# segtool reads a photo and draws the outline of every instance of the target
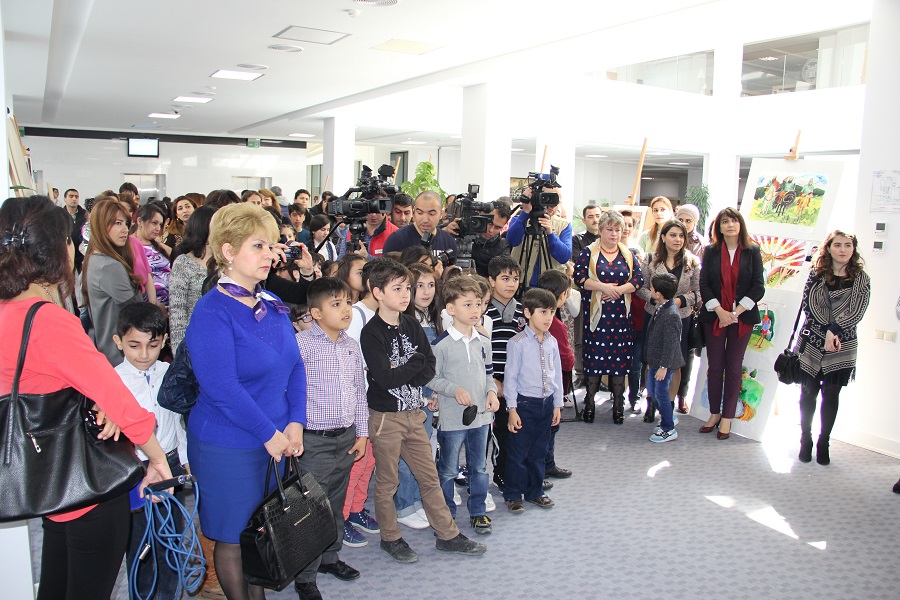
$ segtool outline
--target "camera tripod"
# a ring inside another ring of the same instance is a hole
[[[521,254],[523,269],[530,269],[530,272],[521,274],[519,288],[517,296],[520,300],[524,292],[529,288],[535,264],[541,271],[550,267],[551,259],[546,230],[535,222],[529,222],[525,229],[522,245],[522,254]],[[532,259],[537,251],[536,263],[532,266]]]

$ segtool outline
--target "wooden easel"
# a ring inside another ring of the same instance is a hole
[[[801,134],[801,130],[798,130],[794,145],[790,150],[789,154],[783,157],[786,160],[797,160],[800,158],[798,154],[799,145]]]
[[[647,149],[648,139],[644,138],[643,144],[640,156],[632,193],[626,201],[625,203],[632,206],[640,203],[640,199],[639,195],[640,191],[640,185],[643,167]]]

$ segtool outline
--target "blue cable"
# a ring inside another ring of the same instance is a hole
[[[140,543],[141,551],[132,564],[129,573],[129,586],[131,600],[149,600],[154,597],[157,585],[157,551],[164,551],[167,565],[178,574],[179,578],[175,599],[179,598],[183,590],[190,595],[197,591],[202,583],[206,570],[206,563],[194,524],[194,519],[200,499],[200,489],[193,477],[187,475],[146,487],[144,491],[144,509],[147,522],[147,526]],[[161,490],[192,481],[195,494],[195,502],[193,510],[189,512],[172,494]],[[144,560],[148,558],[148,566],[153,569],[153,579],[148,597],[141,596],[138,586],[138,574]],[[186,526],[182,532],[177,531],[173,517],[180,512]],[[152,502],[155,497],[160,502]]]

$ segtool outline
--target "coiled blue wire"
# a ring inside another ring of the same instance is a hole
[[[202,583],[206,570],[206,563],[193,520],[200,500],[200,489],[195,480],[193,484],[195,496],[194,508],[190,512],[170,493],[163,491],[156,492],[146,488],[144,492],[144,509],[147,519],[147,526],[142,538],[139,548],[143,549],[149,543],[150,553],[146,556],[148,567],[153,569],[152,585],[148,596],[141,596],[138,587],[138,573],[144,561],[137,557],[131,566],[129,577],[130,596],[132,600],[149,600],[154,597],[157,585],[157,551],[165,551],[167,565],[179,575],[179,582],[174,599],[178,599],[183,591],[191,594],[197,591]],[[180,512],[185,524],[184,531],[178,533],[173,516]],[[159,502],[153,502],[153,498],[159,498]]]

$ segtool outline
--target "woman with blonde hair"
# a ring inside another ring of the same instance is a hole
[[[198,506],[203,535],[215,541],[214,562],[219,583],[229,600],[244,600],[264,597],[262,589],[247,583],[242,572],[240,535],[254,509],[264,497],[262,482],[270,457],[279,462],[283,456],[299,456],[303,451],[303,431],[306,420],[306,377],[287,307],[277,297],[261,288],[272,268],[279,228],[264,208],[248,203],[226,205],[215,213],[210,223],[209,245],[220,275],[217,285],[196,303],[184,338],[199,385],[199,394],[188,423],[188,452],[192,471],[203,483],[203,502]]]
[[[855,371],[858,341],[856,327],[866,312],[870,298],[870,278],[863,269],[863,261],[859,254],[857,237],[837,229],[828,235],[820,246],[802,296],[802,309],[805,319],[795,350],[799,353],[802,373],[800,401],[801,423],[801,436],[799,461],[810,463],[813,444],[811,430],[818,394],[822,394],[820,435],[816,444],[816,462],[822,465],[830,464],[829,445],[830,435],[836,419],[841,389],[849,383]]]
[[[653,224],[651,228],[642,232],[638,239],[638,246],[645,255],[655,253],[662,226],[673,217],[673,208],[671,202],[668,198],[661,196],[657,196],[651,200],[650,207],[651,216],[653,220]]]
[[[112,339],[120,310],[125,305],[142,300],[141,289],[142,279],[134,274],[133,266],[135,258],[128,235],[130,219],[126,208],[116,199],[108,198],[96,204],[90,214],[91,236],[83,263],[82,286],[83,297],[93,324],[93,336],[96,347],[107,357],[112,367],[122,363],[123,355]]]

